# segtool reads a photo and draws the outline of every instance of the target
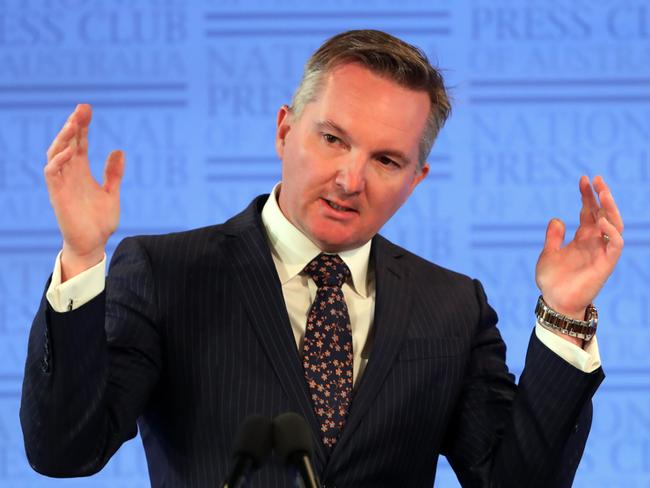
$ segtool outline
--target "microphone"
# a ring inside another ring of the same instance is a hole
[[[247,479],[248,474],[259,467],[266,459],[272,448],[272,421],[267,417],[256,415],[251,415],[244,420],[235,437],[233,448],[233,455],[235,459],[235,465],[227,478],[222,485],[222,488],[239,488],[243,486]]]
[[[313,453],[312,437],[310,429],[303,417],[296,413],[290,412],[286,412],[276,417],[273,422],[273,435],[276,452],[285,463],[297,469],[298,473],[297,477],[299,481],[302,481],[301,486],[305,488],[320,488],[321,486],[315,474],[311,460]]]

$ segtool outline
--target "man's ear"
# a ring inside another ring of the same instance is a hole
[[[429,172],[429,163],[425,162],[419,172],[417,172],[412,181],[410,190],[409,191],[409,195],[410,195],[417,185],[426,177]]]
[[[280,159],[283,159],[285,140],[286,137],[291,128],[292,114],[290,107],[285,104],[280,107],[277,115],[276,138],[276,151]]]

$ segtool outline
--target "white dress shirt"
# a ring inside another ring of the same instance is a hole
[[[301,351],[309,310],[316,294],[317,285],[301,270],[322,251],[300,231],[284,216],[277,203],[278,183],[274,188],[262,211],[262,219],[267,235],[274,263],[280,279],[284,298],[297,348]],[[353,380],[355,384],[365,369],[372,347],[370,330],[373,322],[375,305],[375,292],[374,271],[368,267],[371,241],[358,248],[338,253],[351,271],[352,282],[343,284],[342,290],[348,307],[352,329],[353,351]],[[54,310],[60,313],[80,307],[103,291],[105,284],[106,255],[100,263],[61,284],[60,252],[56,259],[51,282],[46,294],[47,299]],[[565,340],[536,323],[535,332],[540,341],[570,364],[584,372],[589,373],[597,369],[601,364],[596,336],[586,343],[583,349]]]

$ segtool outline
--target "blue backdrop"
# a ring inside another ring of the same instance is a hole
[[[97,176],[110,149],[124,148],[127,158],[121,226],[110,242],[109,251],[127,234],[164,232],[220,222],[245,206],[254,195],[269,191],[281,174],[273,145],[276,108],[289,101],[307,56],[329,35],[352,28],[380,28],[422,47],[443,70],[454,99],[454,113],[432,151],[430,176],[383,231],[388,237],[431,260],[481,279],[499,315],[511,368],[519,374],[531,328],[535,301],[534,267],[548,218],[561,217],[575,230],[579,208],[578,179],[581,174],[602,174],[612,187],[626,221],[626,249],[615,274],[597,300],[602,324],[598,334],[607,379],[595,397],[595,422],[575,486],[581,487],[650,487],[650,335],[647,324],[650,284],[650,191],[650,2],[643,0],[399,0],[305,2],[295,0],[0,0],[0,485],[11,487],[148,487],[145,462],[139,438],[125,444],[99,476],[77,480],[49,480],[32,472],[25,458],[17,414],[29,325],[61,242],[41,174],[47,146],[77,102],[91,102],[95,109],[91,135],[91,160]],[[437,486],[458,486],[450,467],[441,459]]]

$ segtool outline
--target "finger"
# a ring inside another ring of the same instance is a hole
[[[624,245],[624,242],[622,236],[618,231],[614,225],[602,216],[598,221],[598,224],[601,234],[608,236],[608,241],[602,240],[606,246],[606,252],[608,257],[617,260],[621,253]]]
[[[564,223],[559,219],[553,218],[549,223],[547,227],[545,240],[543,252],[548,251],[556,251],[560,249],[564,240],[566,227]]]
[[[89,126],[92,118],[92,106],[89,104],[79,103],[75,110],[77,114],[77,121],[80,125],[85,127]]]
[[[104,179],[103,186],[106,191],[110,193],[117,192],[124,173],[124,168],[125,160],[123,151],[117,150],[110,153],[106,161],[104,171]]]
[[[608,189],[608,187],[603,178],[601,175],[596,175],[593,179],[593,185],[597,193],[599,193],[604,189]]]
[[[78,104],[77,119],[80,129],[77,138],[77,152],[80,154],[86,155],[88,150],[88,135],[89,127],[92,117],[92,107],[88,104]]]
[[[51,144],[47,151],[47,156],[48,162],[57,154],[69,146],[78,129],[78,124],[74,121],[73,114],[68,119]]]
[[[593,225],[597,219],[597,214],[600,207],[596,199],[595,195],[588,177],[584,175],[580,179],[579,186],[581,195],[582,205],[580,213],[580,225]]]
[[[73,154],[73,151],[71,147],[67,147],[52,158],[44,168],[44,173],[47,184],[51,183],[54,179],[59,177],[62,174],[64,166],[69,162]]]
[[[623,221],[619,210],[612,193],[602,177],[598,176],[594,180],[594,186],[598,194],[599,200],[606,217],[616,228],[619,233],[622,234],[624,227]]]

